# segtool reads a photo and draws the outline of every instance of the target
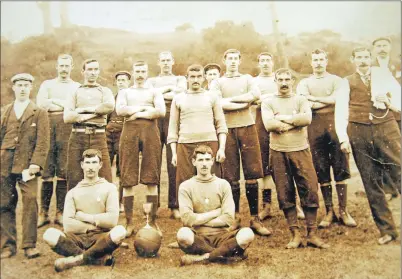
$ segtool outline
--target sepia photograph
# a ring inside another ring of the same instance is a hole
[[[1,1],[0,244],[0,279],[128,278],[145,279],[401,279],[401,47],[402,1],[17,1]]]

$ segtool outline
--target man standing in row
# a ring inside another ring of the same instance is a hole
[[[152,203],[151,220],[150,225],[158,228],[156,224],[156,214],[158,207],[158,190],[157,186],[160,181],[161,153],[161,148],[160,137],[157,122],[158,118],[165,117],[165,106],[162,94],[159,89],[152,88],[147,81],[148,73],[148,65],[142,61],[138,61],[133,66],[133,70],[134,86],[120,91],[116,103],[116,111],[118,115],[126,118],[124,124],[120,142],[120,154],[121,185],[123,188],[123,200],[125,212],[127,228],[127,236],[132,235],[134,226],[133,221],[134,193],[134,187],[140,183],[147,186],[146,203]],[[139,168],[139,159],[140,152],[142,153],[141,172]]]
[[[204,68],[200,65],[190,65],[187,70],[187,76],[189,87],[186,91],[175,96],[172,103],[169,125],[168,142],[172,150],[172,164],[177,168],[176,177],[177,190],[181,183],[191,178],[194,174],[194,167],[191,161],[191,155],[197,146],[202,143],[202,144],[210,147],[216,156],[216,161],[213,166],[213,172],[217,177],[221,177],[221,164],[225,158],[225,148],[227,129],[224,115],[220,102],[219,97],[201,88],[204,81]]]
[[[371,83],[381,82],[381,86],[384,92],[397,93],[399,83],[391,76],[390,82],[384,82],[376,80],[370,81],[373,77],[371,71],[371,55],[369,49],[362,47],[353,50],[351,60],[356,68],[356,73],[346,77],[344,91],[336,97],[335,118],[336,132],[341,143],[341,150],[346,153],[353,151],[353,155],[361,176],[372,214],[381,235],[377,242],[382,245],[396,239],[399,234],[394,222],[383,188],[383,180],[384,168],[388,165],[394,165],[399,169],[398,180],[394,182],[399,186],[401,182],[400,142],[401,135],[394,117],[390,110],[397,104],[392,104],[386,93],[373,96],[377,92],[371,92]],[[384,109],[374,106],[373,100],[377,103],[384,104]],[[395,82],[397,90],[392,89]],[[399,85],[399,93],[401,89]]]
[[[271,216],[272,188],[276,186],[274,185],[269,167],[269,132],[266,130],[262,120],[261,111],[261,103],[264,99],[272,97],[273,94],[277,92],[277,86],[275,82],[275,75],[273,71],[274,67],[273,55],[267,52],[264,52],[258,55],[258,65],[260,69],[260,73],[254,80],[261,93],[260,99],[255,102],[256,115],[255,122],[258,135],[261,154],[261,158],[263,170],[263,177],[260,181],[262,187],[263,207],[259,214],[259,218],[263,220]]]
[[[58,77],[50,80],[45,80],[41,85],[37,97],[37,105],[47,111],[49,120],[50,130],[50,149],[48,155],[47,161],[42,178],[43,180],[41,190],[41,207],[38,219],[38,228],[50,223],[50,220],[48,215],[50,203],[53,192],[53,180],[55,176],[57,177],[56,192],[56,217],[54,222],[62,226],[64,203],[67,192],[67,157],[68,141],[72,128],[71,124],[64,123],[63,118],[63,113],[67,98],[77,90],[80,84],[72,80],[70,76],[74,66],[72,57],[67,54],[62,54],[58,57],[56,66]]]
[[[338,76],[331,74],[326,71],[328,60],[326,52],[320,49],[316,49],[311,54],[311,65],[314,73],[311,76],[300,81],[297,88],[297,94],[305,96],[310,101],[310,105],[312,109],[312,121],[308,128],[308,134],[311,151],[315,168],[326,208],[326,215],[319,225],[321,227],[328,227],[336,218],[333,208],[332,199],[332,194],[331,167],[332,167],[339,203],[339,218],[341,222],[347,226],[353,227],[357,226],[355,220],[351,217],[346,208],[347,202],[347,181],[350,177],[349,160],[348,154],[341,152],[340,145],[335,129],[335,121],[334,117],[336,96],[342,93],[342,88],[343,80]]]
[[[45,166],[49,148],[49,121],[46,111],[40,108],[29,99],[34,79],[30,74],[18,74],[11,78],[12,88],[15,94],[15,101],[5,107],[1,120],[0,135],[1,158],[0,193],[0,237],[1,259],[8,258],[16,254],[17,242],[16,211],[18,196],[16,185],[18,181],[22,196],[22,247],[27,258],[34,258],[40,255],[39,251],[35,248],[37,240],[37,224],[38,214],[37,195],[38,181],[37,177]]]
[[[223,165],[223,177],[231,184],[235,205],[236,213],[239,213],[240,208],[240,156],[241,156],[243,171],[246,182],[246,196],[248,201],[251,216],[250,227],[258,234],[266,236],[272,234],[269,230],[263,226],[258,216],[259,211],[258,202],[258,192],[259,194],[257,179],[263,177],[260,148],[254,121],[249,108],[251,103],[260,98],[260,91],[249,74],[239,74],[239,66],[241,62],[241,56],[240,51],[233,49],[229,49],[224,53],[223,60],[226,66],[226,72],[224,76],[212,82],[210,90],[222,98],[222,105],[225,115],[226,123],[229,131],[225,151],[226,155],[226,159]]]
[[[114,158],[116,155],[116,176],[119,180],[120,177],[119,154],[119,148],[120,138],[123,127],[124,117],[118,116],[115,110],[107,117],[106,135],[110,161],[111,165],[113,165]],[[116,99],[120,90],[128,88],[130,84],[131,74],[126,71],[120,71],[115,74],[115,82],[117,87],[117,91],[114,97]],[[123,190],[121,186],[119,181],[119,198],[120,208],[122,208],[122,194]]]
[[[72,132],[69,139],[67,163],[68,172],[67,177],[68,185],[68,189],[74,188],[83,177],[83,173],[80,170],[80,155],[87,149],[94,148],[102,151],[102,157],[103,165],[100,171],[100,176],[106,179],[107,181],[112,182],[111,166],[110,162],[105,133],[106,119],[108,114],[112,112],[114,108],[115,102],[113,94],[109,88],[99,85],[97,81],[100,71],[99,61],[92,59],[86,59],[83,64],[82,71],[84,78],[84,84],[79,87],[74,93],[68,96],[64,111],[64,122],[73,124]]]
[[[280,69],[275,72],[275,77],[278,88],[278,93],[274,96],[263,101],[262,106],[262,116],[265,127],[270,133],[270,166],[277,191],[279,206],[283,211],[291,231],[292,237],[286,248],[291,249],[298,248],[301,244],[301,239],[297,217],[296,204],[296,189],[294,183],[296,183],[305,217],[307,230],[307,244],[320,248],[329,248],[329,245],[323,242],[317,235],[317,211],[319,206],[318,191],[318,183],[309,146],[307,134],[307,126],[311,123],[312,115],[308,100],[302,96],[296,96],[293,92],[294,77],[289,69]]]
[[[399,63],[399,66],[401,62],[394,61],[390,58],[390,54],[392,47],[391,43],[391,39],[387,37],[381,37],[376,39],[372,43],[372,66],[376,66],[382,69],[390,71],[395,78],[397,78],[397,69]],[[401,185],[397,185],[393,177],[399,170],[394,170],[392,165],[388,170],[384,172],[384,189],[387,195],[387,200],[397,197],[401,191]],[[393,112],[396,121],[397,121],[399,129],[401,130],[401,112]],[[397,96],[392,96],[392,98],[396,98],[401,99],[401,92],[396,92]]]
[[[162,162],[162,156],[163,146],[166,146],[166,157],[168,176],[168,208],[171,209],[171,217],[177,219],[181,218],[178,209],[176,181],[176,168],[171,164],[172,160],[172,154],[171,149],[167,145],[167,141],[169,125],[171,103],[174,95],[184,91],[187,87],[187,82],[184,76],[177,76],[172,73],[172,68],[174,64],[174,59],[172,54],[169,50],[159,53],[158,64],[160,68],[160,73],[158,77],[149,78],[148,82],[155,88],[160,88],[164,98],[166,113],[164,117],[159,118],[158,123],[160,134],[160,138],[162,147],[161,152],[161,158],[160,162]],[[160,205],[160,184],[158,181],[158,208]]]
[[[214,63],[208,63],[204,68],[205,79],[206,79],[208,83],[206,87],[204,88],[207,90],[209,90],[211,83],[214,80],[220,78],[221,74],[221,68],[218,64]]]

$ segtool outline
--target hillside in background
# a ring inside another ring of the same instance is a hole
[[[162,50],[172,50],[175,60],[174,73],[183,75],[190,64],[197,63],[204,65],[210,62],[222,64],[221,58],[224,51],[229,48],[238,48],[242,53],[242,63],[240,67],[242,72],[256,75],[258,71],[256,58],[260,52],[267,51],[276,54],[276,44],[273,35],[263,36],[256,32],[252,23],[236,24],[230,21],[219,21],[213,27],[205,29],[199,34],[191,30],[160,34],[137,34],[121,30],[76,26],[66,29],[55,29],[52,35],[45,35],[28,38],[18,43],[12,44],[3,37],[1,39],[1,105],[7,104],[14,99],[9,80],[14,74],[22,72],[29,72],[36,78],[32,95],[33,100],[42,81],[56,77],[55,66],[57,56],[61,53],[69,53],[73,56],[75,67],[72,73],[72,78],[77,81],[82,82],[81,65],[86,58],[95,58],[100,61],[101,69],[101,76],[98,83],[113,88],[113,74],[119,70],[130,70],[133,62],[140,59],[149,62],[150,77],[158,74],[157,55]],[[290,67],[302,76],[312,72],[309,63],[311,50],[315,48],[321,48],[327,51],[329,55],[329,62],[328,71],[344,77],[354,71],[349,61],[351,50],[355,47],[361,45],[370,46],[368,42],[356,42],[342,41],[340,35],[329,30],[323,30],[315,33],[302,33],[295,37],[289,37],[282,33],[285,51],[289,59]],[[400,33],[393,37],[393,57],[399,56],[401,45]]]

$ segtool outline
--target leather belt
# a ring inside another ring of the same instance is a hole
[[[52,115],[56,115],[63,114],[63,111],[48,111],[48,114]]]
[[[101,133],[105,133],[105,128],[86,127],[84,128],[72,128],[72,132],[79,133],[92,134]]]

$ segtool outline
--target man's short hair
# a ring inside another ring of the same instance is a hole
[[[148,66],[147,62],[146,62],[142,60],[138,61],[137,61],[133,64],[133,68],[139,66],[144,66],[148,67]]]
[[[84,151],[81,158],[81,162],[82,162],[86,159],[84,158],[92,158],[96,156],[98,157],[100,162],[102,162],[102,154],[100,150],[96,149],[88,149]]]
[[[226,50],[223,56],[223,59],[226,59],[226,56],[230,53],[235,53],[239,55],[239,60],[241,57],[241,52],[239,50],[235,49],[230,49]]]
[[[368,51],[370,54],[371,57],[371,52],[369,48],[362,46],[364,47],[357,47],[353,49],[352,53],[352,57],[355,57],[355,55],[357,52]]]
[[[171,51],[163,51],[159,53],[158,56],[160,60],[160,56],[163,54],[167,54],[171,56],[173,60],[173,55]]]
[[[319,54],[323,53],[324,54],[326,59],[328,59],[327,53],[323,50],[318,48],[316,49],[315,49],[311,52],[311,56],[314,54]]]
[[[73,65],[73,57],[71,55],[67,54],[62,54],[58,55],[58,56],[57,60],[62,59],[69,59],[71,61],[71,65]]]
[[[209,146],[205,145],[200,145],[196,147],[192,155],[192,159],[196,160],[195,159],[197,158],[197,154],[211,154],[212,158],[213,156],[213,152],[211,148]]]
[[[275,80],[276,80],[278,75],[286,73],[288,73],[291,77],[293,79],[295,78],[291,70],[287,68],[281,68],[275,71]]]
[[[188,75],[190,71],[194,71],[203,73],[204,68],[202,68],[204,67],[198,64],[193,64],[191,65],[187,68],[187,73],[186,71],[187,75]]]
[[[272,54],[268,52],[263,52],[259,54],[257,58],[257,61],[259,61],[261,56],[270,56],[272,60],[274,58]]]
[[[129,81],[131,78],[131,74],[127,71],[118,71],[115,75],[115,79],[116,79],[121,75],[126,75]]]
[[[373,40],[372,45],[374,46],[376,42],[384,40],[389,42],[389,44],[392,44],[392,42],[390,38],[388,37],[378,37],[380,38],[375,38],[377,39]]]
[[[217,69],[220,74],[221,70],[221,66],[220,68],[219,64],[214,63],[211,63],[207,64],[204,68],[204,72],[206,75],[207,71],[214,69]]]
[[[86,59],[83,63],[82,68],[84,70],[86,69],[86,65],[93,62],[98,62],[99,64],[99,61],[95,59],[91,58],[90,59]]]

